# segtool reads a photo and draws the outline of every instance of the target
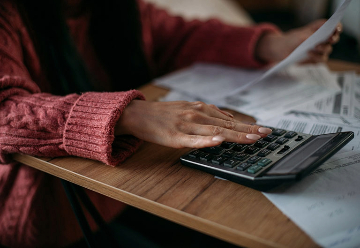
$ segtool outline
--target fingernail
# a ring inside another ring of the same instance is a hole
[[[224,137],[220,136],[214,136],[212,139],[212,141],[218,142],[222,142],[226,139]]]
[[[247,134],[246,137],[247,138],[251,140],[257,140],[261,138],[262,137],[256,134]]]
[[[266,134],[270,134],[272,131],[270,128],[260,127],[258,130],[259,133]]]

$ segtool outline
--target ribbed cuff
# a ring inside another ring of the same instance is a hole
[[[71,155],[98,160],[106,164],[114,166],[122,162],[137,149],[141,142],[140,140],[132,136],[122,136],[115,139],[114,132],[115,125],[126,106],[134,99],[145,99],[141,92],[134,90],[129,91],[110,93],[89,92],[81,95],[75,103],[70,112],[64,131],[64,140],[65,150]]]

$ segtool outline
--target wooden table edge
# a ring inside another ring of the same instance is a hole
[[[231,243],[237,245],[248,247],[287,247],[276,243],[272,242],[266,240],[244,232],[238,231],[202,218],[190,214],[182,211],[150,200],[95,180],[84,176],[78,173],[66,169],[51,163],[51,160],[47,159],[46,160],[28,155],[16,153],[18,154],[13,154],[13,159],[17,161],[49,174],[76,184],[88,189],[125,203],[129,205],[169,220],[179,224]],[[97,186],[101,185],[101,191]],[[241,237],[241,242],[239,242],[239,237]]]

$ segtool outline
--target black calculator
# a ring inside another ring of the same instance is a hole
[[[318,135],[313,135],[280,129],[272,128],[272,133],[265,137],[250,145],[241,144],[230,142],[224,142],[218,146],[196,149],[184,155],[180,159],[182,164],[205,171],[214,175],[246,186],[261,191],[267,191],[281,184],[294,182],[301,179],[318,167],[354,138],[354,132],[343,132]]]

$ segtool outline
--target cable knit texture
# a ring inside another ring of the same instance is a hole
[[[145,99],[139,91],[134,90],[123,92],[88,92],[81,95],[73,94],[62,96],[51,95],[50,84],[43,75],[42,67],[32,41],[17,9],[15,0],[1,0],[0,5],[0,244],[10,247],[63,247],[81,238],[81,232],[58,179],[12,160],[10,154],[17,153],[50,157],[72,155],[101,161],[109,165],[114,166],[122,162],[137,149],[142,141],[132,136],[114,137],[114,127],[126,106],[134,99]],[[225,25],[215,19],[205,22],[196,21],[186,22],[181,18],[170,16],[164,11],[139,1],[139,6],[143,28],[143,43],[148,62],[154,76],[160,75],[187,66],[196,61],[222,63],[235,66],[250,67],[263,66],[254,57],[254,50],[258,39],[265,32],[277,32],[277,28],[268,24],[263,24],[252,27],[236,27]],[[98,81],[106,85],[113,83],[100,63],[88,38],[89,13],[66,20],[69,28],[81,56]],[[119,202],[87,190],[90,197],[107,222],[121,212],[125,205]],[[129,85],[132,81],[115,82]],[[95,230],[94,224],[90,220],[91,227]],[[70,2],[81,2],[77,0],[66,0]]]

